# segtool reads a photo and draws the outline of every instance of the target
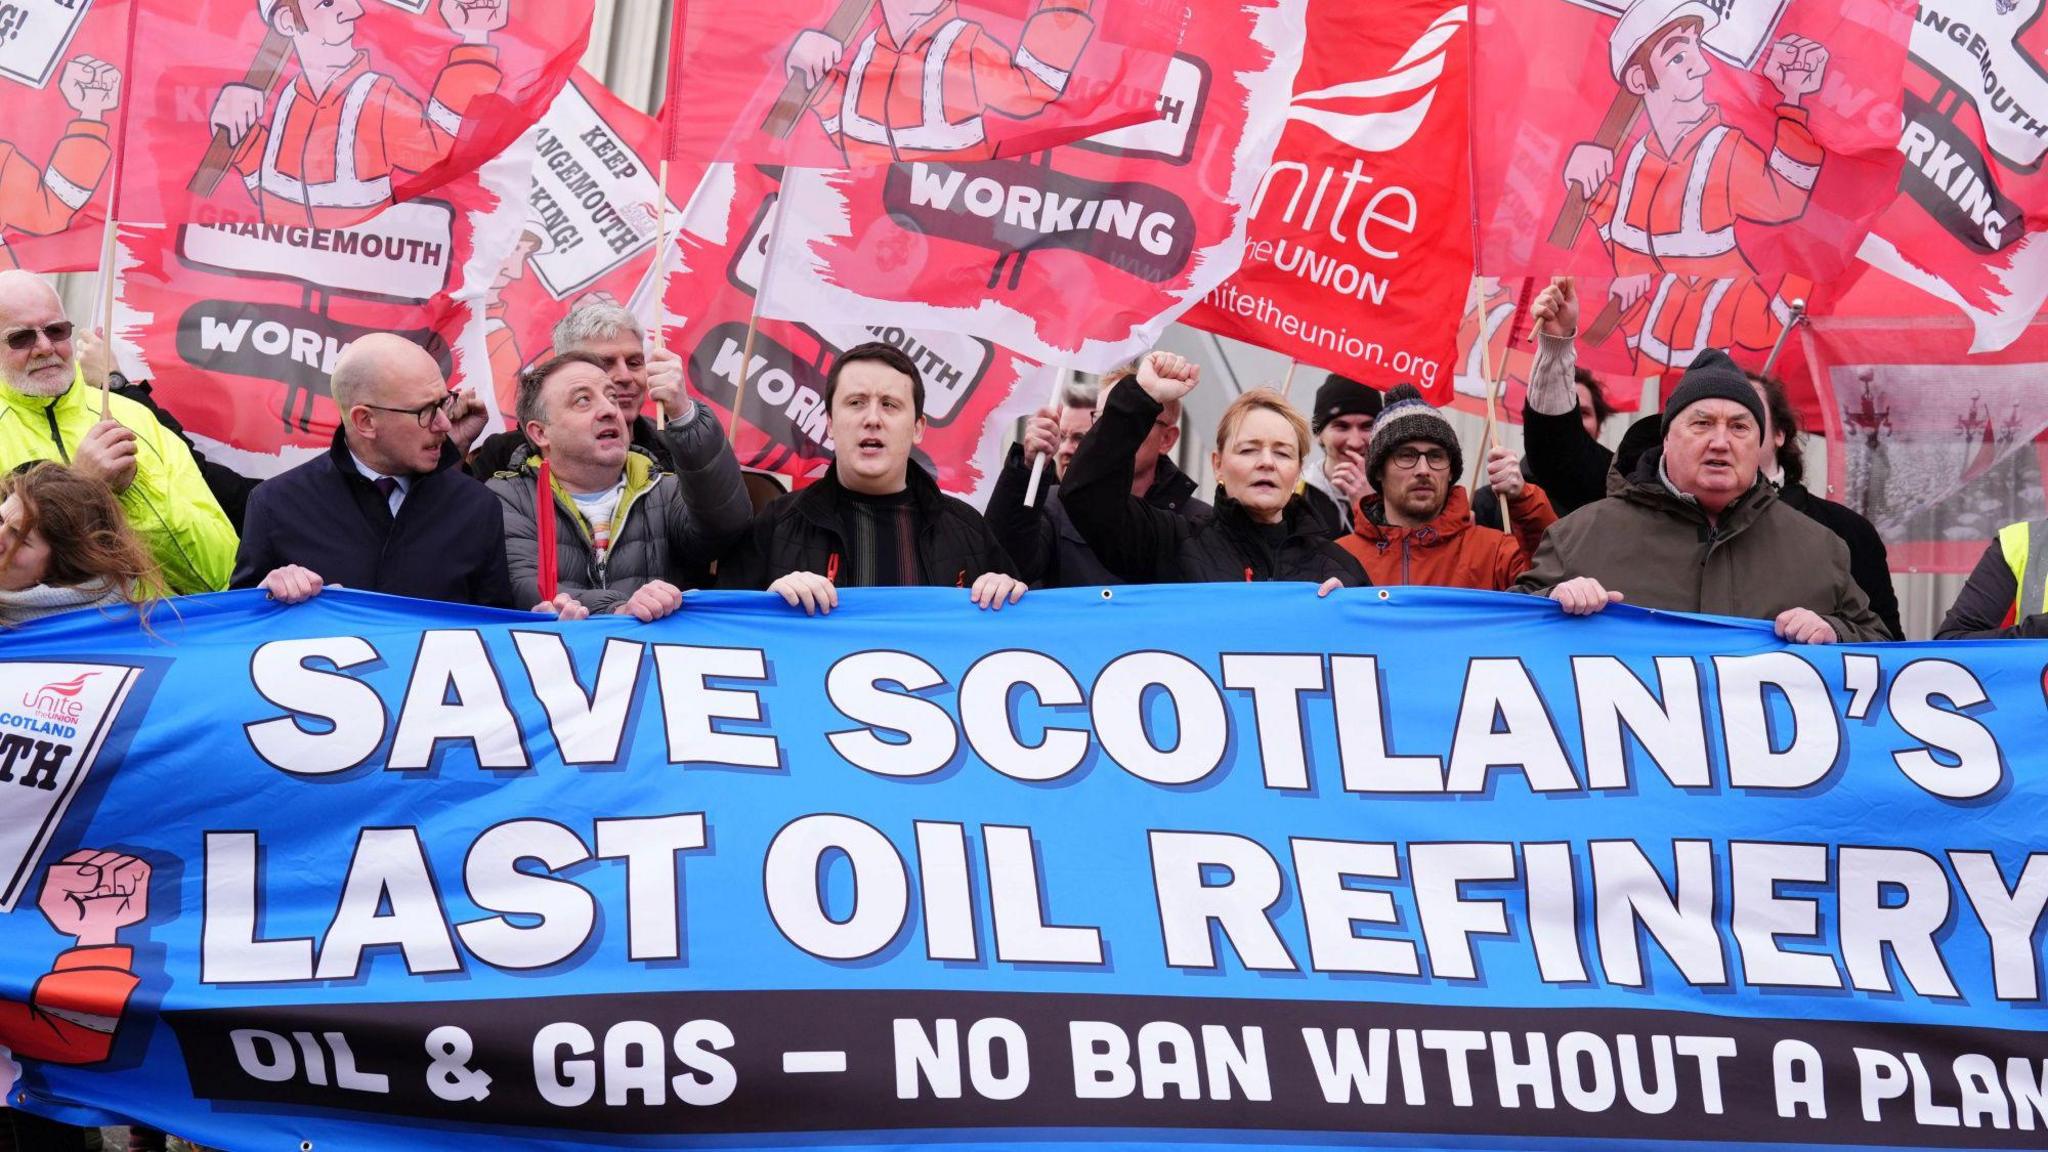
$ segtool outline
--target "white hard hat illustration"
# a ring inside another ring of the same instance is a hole
[[[557,246],[556,242],[540,219],[532,213],[528,213],[522,228],[522,234],[534,237],[536,246],[530,256],[537,257],[553,253]]]
[[[1613,77],[1618,83],[1629,60],[1658,32],[1677,20],[1692,18],[1702,21],[1702,33],[1720,23],[1720,16],[1713,8],[1700,0],[1635,0],[1619,19],[1610,39],[1610,58]]]
[[[256,0],[258,10],[262,19],[267,26],[270,22],[276,6],[277,0]]]

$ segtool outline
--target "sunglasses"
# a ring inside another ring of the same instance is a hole
[[[40,328],[21,328],[10,331],[3,337],[7,347],[14,352],[26,352],[36,347],[39,336],[46,337],[53,345],[67,341],[73,336],[75,325],[67,321],[51,323]]]

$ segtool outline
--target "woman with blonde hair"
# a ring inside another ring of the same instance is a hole
[[[1258,388],[1235,399],[1220,419],[1212,465],[1218,478],[1214,517],[1199,523],[1149,505],[1131,494],[1135,452],[1168,402],[1182,398],[1199,381],[1199,367],[1179,356],[1155,351],[1141,360],[1135,376],[1113,387],[1101,408],[1101,415],[1077,451],[1061,484],[1061,498],[1072,522],[1101,561],[1122,580],[1138,583],[1302,581],[1318,584],[1323,595],[1337,587],[1364,587],[1371,582],[1357,561],[1327,537],[1321,518],[1299,496],[1301,467],[1311,444],[1310,424],[1276,391]]]
[[[0,625],[17,626],[39,618],[88,607],[130,609],[143,614],[159,594],[162,579],[146,547],[130,527],[110,487],[53,462],[37,462],[0,480]]]

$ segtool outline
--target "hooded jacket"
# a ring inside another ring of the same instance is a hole
[[[1367,498],[1353,532],[1340,540],[1341,546],[1361,563],[1375,585],[1421,585],[1505,591],[1531,566],[1532,558],[1556,518],[1543,491],[1531,483],[1509,504],[1513,535],[1473,523],[1466,488],[1454,485],[1442,510],[1430,523],[1411,529],[1385,523],[1382,495]]]
[[[737,461],[729,451],[715,411],[698,404],[693,417],[662,429],[669,457],[682,465],[680,472],[663,471],[653,458],[637,449],[628,452],[623,465],[625,489],[613,513],[610,549],[599,560],[588,523],[557,477],[553,486],[558,591],[570,594],[594,614],[612,611],[650,581],[665,580],[683,587],[696,583],[694,576],[736,543],[753,518]],[[537,454],[515,453],[512,469],[497,475],[486,485],[502,502],[507,560],[515,603],[530,605],[539,602]]]
[[[206,484],[188,448],[142,405],[115,394],[109,399],[111,417],[135,433],[137,453],[134,479],[117,497],[129,523],[151,553],[173,594],[188,594],[223,590],[228,584],[237,552],[237,534]],[[56,397],[31,396],[0,382],[0,470],[10,470],[33,460],[54,460],[70,465],[81,441],[100,420],[99,391],[86,383],[80,369],[66,392]]]
[[[1356,560],[1328,537],[1329,527],[1296,493],[1285,508],[1277,545],[1239,503],[1217,489],[1214,516],[1200,524],[1150,505],[1131,494],[1136,452],[1163,408],[1139,387],[1114,388],[1102,414],[1075,454],[1062,485],[1062,502],[1071,520],[1095,554],[1120,579],[1135,583],[1166,583],[1339,580],[1346,586],[1368,586],[1371,582]]]
[[[1842,641],[1871,642],[1892,639],[1850,574],[1848,546],[1828,529],[1782,502],[1775,489],[1761,478],[1713,522],[1695,501],[1672,490],[1663,479],[1661,447],[1645,453],[1621,490],[1560,520],[1549,530],[1531,568],[1517,582],[1514,590],[1542,595],[1571,578],[1591,577],[1630,604],[1646,608],[1772,620],[1788,609],[1803,606],[1827,620]]]

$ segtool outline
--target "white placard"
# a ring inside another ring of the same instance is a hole
[[[362,224],[336,229],[248,222],[183,226],[178,251],[187,264],[225,273],[296,281],[322,291],[423,302],[449,287],[454,269],[452,208],[440,202],[420,200],[393,205]]]
[[[0,0],[0,76],[34,88],[43,88],[56,73],[59,64],[90,9],[92,0]]]
[[[544,288],[558,301],[578,293],[650,248],[660,229],[656,215],[660,184],[652,166],[635,153],[572,84],[559,93],[536,131],[537,156],[528,204],[528,226],[546,231],[546,241],[529,263]],[[681,223],[681,212],[672,202],[669,210],[672,229]]]
[[[29,886],[38,860],[87,777],[140,670],[132,666],[80,662],[22,661],[0,663],[0,912],[10,911]]]

